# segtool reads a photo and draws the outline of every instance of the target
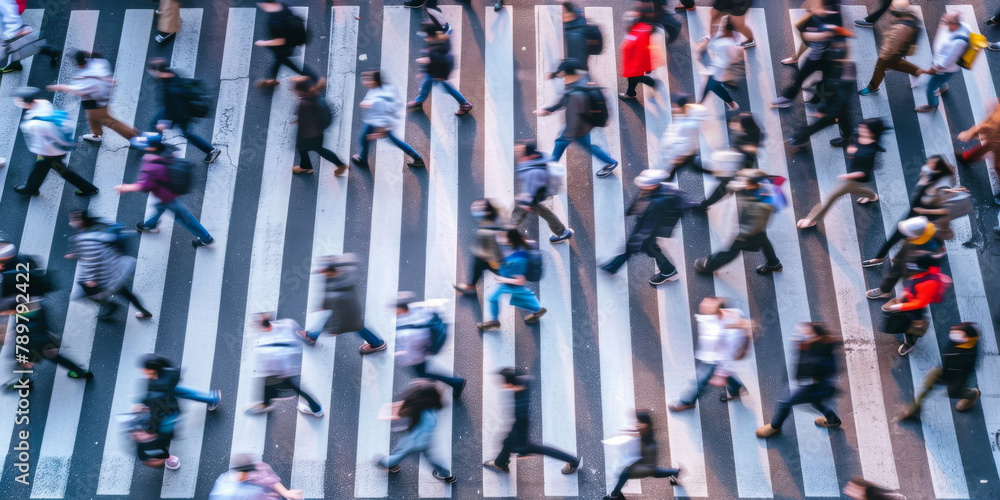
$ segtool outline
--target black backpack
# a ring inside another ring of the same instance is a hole
[[[309,36],[306,27],[306,22],[300,17],[289,12],[284,21],[286,33],[286,44],[290,46],[295,47],[308,43]]]
[[[201,80],[193,79],[185,79],[183,83],[183,94],[188,116],[199,118],[205,117],[208,113],[211,107],[207,93]]]
[[[607,103],[601,87],[587,86],[578,90],[586,93],[588,100],[587,113],[581,117],[593,127],[605,127],[609,120],[609,113]]]
[[[328,102],[325,98],[320,97],[315,100],[317,111],[317,121],[320,129],[324,130],[332,124],[333,118],[333,114]]]
[[[586,42],[587,53],[590,55],[597,55],[603,53],[604,41],[602,33],[599,27],[593,24],[586,24],[583,32]]]
[[[191,189],[194,166],[185,158],[177,157],[164,157],[159,160],[167,165],[169,182],[163,185],[172,193],[179,196],[188,193]]]

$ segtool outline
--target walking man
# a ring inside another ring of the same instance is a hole
[[[971,28],[960,20],[960,12],[947,12],[942,16],[940,26],[935,37],[933,45],[933,59],[932,66],[922,72],[932,75],[928,83],[926,93],[928,103],[915,108],[915,112],[928,112],[937,110],[939,102],[938,96],[942,94],[948,90],[947,82],[955,74],[961,70],[958,62],[968,47],[970,38]]]
[[[516,226],[520,225],[526,216],[528,211],[535,213],[547,223],[551,232],[550,242],[557,243],[564,241],[572,237],[573,233],[544,202],[556,194],[549,186],[549,164],[554,161],[548,156],[537,150],[536,142],[528,140],[516,143],[514,151],[517,163],[515,170],[520,187],[520,191],[515,200],[516,205],[511,218],[511,223]]]
[[[418,96],[406,105],[409,110],[422,109],[423,103],[429,96],[434,84],[439,84],[461,105],[455,115],[461,116],[469,113],[473,106],[461,93],[447,81],[454,68],[454,57],[451,53],[451,45],[450,36],[444,32],[443,28],[431,22],[427,22],[422,25],[423,31],[426,35],[425,41],[428,45],[423,51],[424,55],[415,61],[423,66],[425,77]]]
[[[364,341],[358,352],[364,355],[387,349],[385,342],[365,327],[363,311],[356,288],[359,278],[357,267],[358,263],[355,255],[351,253],[329,256],[324,261],[320,273],[323,277],[325,294],[322,307],[317,313],[316,323],[320,326],[310,331],[301,331],[307,344],[314,345],[321,333],[326,332],[335,336],[349,332],[358,332]]]
[[[860,95],[865,96],[870,95],[878,91],[888,69],[904,72],[916,78],[924,71],[905,59],[913,51],[922,28],[922,23],[913,12],[907,0],[893,0],[890,14],[894,17],[889,28],[882,37],[878,57],[871,80],[865,88],[859,91]],[[871,23],[863,24],[862,20],[856,20],[855,25],[871,27]]]
[[[431,346],[434,341],[430,329],[435,328],[447,328],[433,308],[416,304],[416,297],[412,292],[402,291],[398,293],[396,305],[396,355],[402,364],[412,367],[416,376],[440,381],[450,386],[453,390],[453,399],[459,399],[467,381],[462,378],[432,372],[427,369],[428,357],[436,353]]]
[[[526,324],[538,323],[547,310],[541,306],[533,291],[525,287],[530,263],[529,252],[534,251],[534,246],[522,237],[517,228],[512,228],[499,235],[500,245],[509,249],[509,253],[502,261],[499,275],[496,279],[500,285],[489,299],[490,309],[490,319],[478,324],[478,328],[485,331],[498,329],[501,325],[498,319],[500,303],[500,298],[506,294],[510,294],[510,305],[531,312],[523,318]]]
[[[946,386],[949,398],[959,400],[955,407],[958,412],[969,411],[978,400],[980,396],[980,389],[966,387],[969,376],[974,372],[978,354],[978,345],[979,333],[976,323],[962,322],[950,328],[948,343],[942,354],[942,365],[932,369],[925,380],[923,388],[915,399],[901,415],[900,419],[913,418],[919,416],[922,401],[936,384]]]
[[[272,411],[274,407],[272,400],[278,397],[280,390],[291,391],[302,397],[306,401],[298,403],[298,412],[316,417],[321,417],[325,414],[319,403],[302,389],[294,380],[301,374],[302,346],[301,326],[292,319],[274,320],[269,313],[260,313],[255,319],[258,337],[254,348],[257,360],[256,376],[264,377],[263,402],[253,405],[246,410],[249,414],[257,415]]]
[[[183,136],[193,145],[206,154],[205,163],[214,163],[221,153],[221,150],[213,148],[211,144],[199,136],[190,131],[191,123],[194,117],[190,113],[189,104],[198,97],[192,94],[194,86],[191,80],[179,77],[168,65],[167,60],[158,58],[150,61],[148,65],[148,72],[158,81],[158,93],[161,105],[160,111],[156,115],[150,128],[164,133],[166,129],[175,127],[179,128]]]
[[[83,135],[81,139],[99,144],[103,138],[103,128],[108,127],[127,140],[138,135],[138,130],[123,123],[109,114],[108,106],[114,81],[110,65],[100,54],[94,54],[84,51],[77,51],[74,57],[78,70],[72,84],[49,85],[45,88],[51,91],[68,93],[81,97],[81,105],[85,110],[91,133]]]
[[[297,46],[307,44],[307,32],[304,20],[292,13],[288,7],[278,0],[258,0],[257,4],[267,15],[267,22],[270,39],[256,41],[254,45],[260,47],[266,47],[271,50],[275,58],[268,74],[269,78],[260,80],[255,84],[259,87],[276,87],[279,83],[277,77],[279,69],[283,65],[300,75],[311,77],[314,81],[319,79],[317,75],[305,65],[300,69],[289,59]]]
[[[217,389],[206,391],[202,391],[180,386],[180,369],[172,366],[171,361],[165,357],[151,352],[140,357],[139,364],[143,376],[147,379],[150,390],[155,387],[162,391],[170,391],[178,398],[199,402],[206,403],[208,411],[214,411],[221,402],[221,391]]]

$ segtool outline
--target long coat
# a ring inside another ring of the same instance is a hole
[[[364,330],[363,311],[357,296],[356,286],[358,279],[358,273],[356,264],[350,264],[337,267],[337,275],[326,277],[323,308],[333,312],[325,330],[333,334],[339,334]]]

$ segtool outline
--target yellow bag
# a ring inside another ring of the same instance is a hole
[[[973,63],[978,55],[988,44],[986,37],[978,33],[970,33],[968,42],[968,47],[957,63],[957,65],[965,69],[971,69]]]

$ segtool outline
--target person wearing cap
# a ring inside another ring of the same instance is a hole
[[[718,31],[710,38],[706,37],[700,41],[695,50],[700,53],[708,53],[709,61],[705,70],[707,78],[700,103],[704,101],[710,92],[714,93],[725,102],[729,111],[737,111],[739,107],[724,85],[734,85],[745,76],[736,70],[743,67],[735,64],[744,60],[743,48],[735,42],[734,25],[728,16],[724,16],[718,26]]]
[[[922,402],[935,385],[944,385],[947,389],[948,398],[959,400],[955,406],[956,411],[962,412],[970,410],[980,397],[981,391],[976,388],[967,388],[968,377],[975,371],[979,348],[979,331],[976,324],[971,322],[962,322],[950,328],[947,346],[942,354],[942,364],[929,372],[919,393],[901,415],[901,419],[919,417]]]
[[[931,112],[937,109],[939,102],[938,96],[949,90],[947,83],[950,78],[962,69],[957,63],[969,46],[971,27],[967,24],[961,21],[961,14],[955,10],[943,14],[932,47],[933,56],[932,65],[922,72],[931,75],[927,85],[926,93],[927,103],[916,107],[915,112]]]
[[[69,93],[81,97],[81,105],[85,110],[91,133],[81,136],[83,140],[100,144],[103,138],[103,127],[109,127],[128,141],[139,134],[138,130],[123,123],[110,115],[108,108],[114,81],[110,63],[99,54],[80,50],[75,53],[74,58],[78,69],[71,84],[50,85],[45,88],[50,91]]]
[[[322,417],[324,412],[320,404],[296,383],[295,378],[301,374],[302,344],[304,337],[300,331],[302,327],[293,319],[274,320],[269,313],[256,314],[254,321],[258,333],[254,347],[256,362],[255,375],[264,379],[263,402],[252,405],[246,410],[249,414],[258,415],[270,412],[275,408],[271,401],[279,397],[279,391],[292,391],[306,401],[298,403],[298,412],[315,417]]]
[[[889,313],[886,322],[887,333],[904,333],[904,341],[897,350],[899,356],[905,356],[913,350],[918,339],[925,334],[929,326],[928,313],[928,305],[943,301],[943,296],[951,282],[950,278],[942,273],[939,264],[940,259],[930,255],[922,255],[906,266],[911,275],[904,280],[902,293],[882,306],[882,311]]]
[[[562,63],[558,72],[564,76],[565,84],[565,92],[558,102],[546,108],[535,110],[534,114],[538,116],[546,116],[560,109],[565,108],[565,126],[559,137],[555,141],[553,148],[551,161],[558,162],[564,152],[571,142],[575,142],[605,164],[596,174],[597,177],[608,177],[618,166],[618,162],[597,145],[592,143],[590,136],[593,126],[583,117],[589,114],[590,98],[586,88],[589,82],[587,75],[581,72],[586,68],[580,66],[580,61],[573,59],[568,59]]]
[[[508,367],[497,372],[501,379],[502,388],[513,392],[513,423],[510,430],[504,439],[501,450],[495,459],[484,462],[484,467],[502,473],[510,473],[509,466],[511,454],[515,453],[520,457],[525,457],[533,455],[542,455],[566,462],[565,466],[561,469],[561,473],[567,475],[572,474],[577,471],[581,464],[581,458],[574,456],[567,452],[550,446],[535,444],[530,441],[530,426],[531,378],[523,370]]]
[[[77,196],[93,196],[99,192],[98,188],[68,168],[65,162],[65,157],[75,144],[70,133],[68,138],[63,129],[67,124],[60,122],[60,115],[55,111],[51,102],[42,98],[42,91],[33,87],[24,87],[15,92],[14,104],[26,111],[20,126],[28,150],[36,156],[36,162],[25,184],[14,187],[14,191],[25,196],[38,196],[40,187],[51,169],[77,188],[76,192]]]
[[[360,167],[368,167],[368,157],[370,142],[382,138],[387,138],[413,160],[407,165],[412,168],[422,168],[426,166],[422,157],[408,144],[396,136],[392,131],[400,125],[405,114],[404,106],[399,97],[397,91],[393,85],[384,80],[380,70],[362,72],[361,83],[369,89],[359,105],[362,111],[362,120],[364,124],[359,139],[359,153],[351,157],[351,162]]]
[[[322,308],[314,313],[318,315],[315,320],[319,327],[309,331],[301,331],[307,344],[314,345],[321,333],[326,332],[335,336],[350,332],[358,332],[364,341],[358,352],[364,355],[385,350],[387,347],[384,341],[366,327],[364,321],[364,312],[360,302],[356,288],[359,278],[357,257],[351,253],[341,255],[336,255],[325,258],[319,273],[322,277],[325,291]]]
[[[675,100],[671,122],[668,126],[660,142],[659,161],[668,174],[666,181],[672,181],[677,171],[685,166],[690,166],[700,173],[708,173],[702,167],[699,160],[701,125],[709,116],[708,110],[703,105],[689,102],[688,96],[680,96]]]
[[[917,216],[902,221],[897,224],[898,231],[906,238],[898,253],[892,259],[892,265],[878,287],[867,291],[865,296],[873,300],[893,297],[893,290],[897,282],[906,274],[907,266],[919,258],[925,256],[930,256],[936,259],[942,258],[946,251],[945,243],[937,237],[937,227],[924,216]]]
[[[729,183],[729,188],[735,192],[737,199],[737,208],[739,231],[729,249],[695,261],[694,266],[697,271],[703,273],[711,273],[733,260],[743,251],[763,251],[767,262],[755,268],[758,274],[767,274],[782,270],[782,266],[767,235],[766,228],[775,206],[767,201],[767,195],[759,183],[767,178],[767,174],[757,169],[745,169],[738,172],[737,177]]]
[[[802,229],[813,227],[824,218],[825,214],[837,199],[846,194],[860,196],[857,202],[864,205],[878,201],[878,195],[865,185],[871,181],[872,173],[875,167],[875,158],[877,154],[884,151],[879,142],[881,136],[887,127],[880,118],[870,118],[861,122],[857,128],[857,134],[853,135],[851,142],[847,147],[845,152],[848,163],[847,172],[838,176],[840,183],[825,197],[825,201],[816,204],[807,216],[797,222],[797,228]]]
[[[403,400],[393,405],[394,412],[388,419],[393,420],[405,419],[407,423],[407,434],[398,441],[392,453],[377,460],[377,466],[393,474],[400,472],[401,468],[400,464],[407,456],[422,454],[432,466],[432,477],[447,483],[454,483],[457,479],[443,462],[438,459],[434,444],[434,435],[438,417],[438,411],[444,407],[439,389],[432,381],[422,379],[412,381],[404,394]]]
[[[683,209],[697,204],[686,201],[683,192],[664,183],[667,177],[667,172],[657,169],[649,169],[642,172],[634,181],[640,192],[625,214],[638,216],[636,224],[627,240],[624,252],[600,267],[605,271],[615,274],[633,253],[644,252],[655,260],[657,270],[648,281],[650,285],[656,287],[668,281],[676,281],[679,277],[677,270],[664,254],[657,243],[657,238],[669,238],[675,225],[683,214]]]
[[[454,58],[451,52],[451,45],[450,36],[439,26],[432,22],[424,22],[422,27],[427,47],[422,51],[423,55],[415,61],[422,65],[425,76],[418,95],[415,99],[407,103],[407,109],[412,110],[422,109],[423,102],[428,98],[434,84],[440,84],[446,92],[456,99],[460,106],[455,114],[461,116],[468,113],[474,107],[460,92],[447,81],[454,68]]]
[[[799,29],[803,43],[810,47],[808,57],[799,69],[792,85],[786,88],[776,100],[772,102],[772,106],[779,108],[787,108],[791,106],[793,100],[799,93],[805,80],[815,72],[822,71],[824,81],[830,77],[826,74],[833,68],[833,60],[845,57],[840,50],[834,50],[836,45],[846,46],[846,36],[850,34],[842,28],[843,22],[840,10],[839,0],[822,0],[814,3],[811,9],[812,14],[806,22],[800,24]]]
[[[232,460],[230,470],[223,473],[215,482],[209,496],[209,500],[236,500],[282,498],[288,500],[300,500],[304,497],[302,490],[286,488],[282,483],[280,478],[269,464],[257,460],[249,454],[237,454]]]
[[[307,76],[315,80],[320,79],[305,63],[300,70],[290,59],[295,48],[306,43],[305,21],[296,15],[283,3],[277,0],[257,0],[257,5],[267,14],[267,23],[270,39],[255,41],[254,46],[265,47],[271,50],[274,56],[274,61],[269,72],[269,78],[256,82],[257,87],[276,87],[280,82],[276,79],[281,66],[285,66],[300,75]]]
[[[515,198],[515,208],[511,217],[511,225],[519,226],[529,211],[535,213],[547,223],[552,234],[550,238],[550,243],[558,243],[568,240],[574,234],[544,202],[556,194],[549,192],[549,184],[548,164],[554,161],[551,157],[537,150],[537,144],[532,140],[516,142],[514,150],[516,161],[515,171],[519,185],[519,193]]]
[[[915,77],[923,74],[923,70],[907,60],[906,56],[911,55],[922,29],[922,22],[913,12],[908,0],[891,0],[892,7],[890,11],[893,18],[889,28],[882,36],[878,56],[871,79],[867,86],[858,92],[861,96],[865,96],[873,94],[879,90],[887,70],[891,69],[909,74]],[[863,27],[871,27],[874,21],[855,20],[855,25]],[[889,5],[890,0],[884,0],[885,7]]]
[[[526,324],[537,324],[547,310],[541,306],[533,291],[525,286],[527,282],[525,277],[529,263],[529,257],[528,252],[535,249],[534,245],[528,242],[515,226],[498,235],[499,244],[505,249],[506,255],[501,263],[500,274],[495,280],[501,284],[489,299],[490,309],[489,319],[476,325],[483,331],[499,329],[501,325],[498,319],[500,303],[500,298],[506,294],[510,295],[510,305],[531,312],[523,318]]]
[[[681,469],[669,469],[658,467],[658,444],[655,438],[652,416],[648,411],[636,411],[636,431],[639,441],[639,460],[625,467],[621,472],[614,488],[603,500],[626,500],[621,490],[629,479],[652,478],[667,478],[671,485],[677,485]]]
[[[396,357],[403,365],[411,367],[417,377],[440,381],[450,386],[453,390],[453,399],[459,400],[466,384],[466,379],[437,373],[428,370],[428,358],[433,354],[427,350],[432,341],[430,330],[430,326],[435,319],[440,320],[440,316],[436,317],[437,313],[433,307],[416,304],[416,297],[413,292],[402,291],[397,294],[396,309]]]
[[[179,195],[171,191],[169,166],[173,159],[170,149],[164,144],[160,133],[147,133],[130,140],[131,147],[147,152],[142,156],[142,165],[136,183],[122,184],[115,187],[117,193],[140,192],[152,193],[158,200],[154,205],[156,211],[145,221],[135,223],[136,231],[156,233],[158,222],[163,213],[169,210],[174,214],[176,221],[197,237],[191,243],[196,248],[212,244],[215,240],[195,216],[178,200]]]
[[[836,359],[833,352],[840,343],[830,335],[823,323],[804,322],[798,324],[798,337],[795,343],[795,350],[799,352],[795,376],[797,384],[788,398],[779,402],[777,410],[769,423],[757,429],[755,433],[758,438],[767,438],[780,432],[783,424],[794,406],[808,403],[824,415],[814,420],[817,426],[826,428],[839,427],[842,421],[834,410],[822,403],[836,394],[836,388],[833,379],[837,373]]]
[[[180,370],[172,365],[171,361],[163,356],[151,353],[140,357],[139,366],[143,375],[147,380],[148,390],[153,390],[161,392],[170,392],[177,398],[206,403],[208,411],[214,411],[221,402],[221,391],[217,389],[202,391],[185,387],[179,385],[180,375]]]
[[[147,66],[147,72],[156,79],[161,107],[152,120],[150,128],[163,133],[167,129],[176,127],[190,143],[206,154],[205,163],[214,163],[221,153],[220,149],[215,148],[207,141],[191,131],[193,117],[189,114],[190,88],[190,81],[177,75],[174,69],[170,68],[167,61],[161,57],[150,60]]]
[[[459,283],[454,286],[456,290],[464,295],[474,295],[476,291],[476,286],[482,277],[484,272],[488,270],[497,276],[502,258],[502,254],[497,239],[498,234],[501,230],[500,217],[497,206],[488,199],[480,199],[473,202],[470,208],[472,215],[477,221],[476,238],[470,249],[473,260],[470,275],[466,283]]]
[[[64,257],[77,260],[77,281],[86,297],[105,307],[99,318],[106,321],[112,319],[120,306],[110,299],[115,293],[121,296],[137,308],[135,318],[144,320],[152,318],[152,313],[145,309],[137,296],[126,286],[135,271],[136,259],[126,254],[122,248],[122,234],[117,229],[117,224],[90,216],[86,210],[70,211],[69,222],[76,233],[69,237],[70,252]]]

